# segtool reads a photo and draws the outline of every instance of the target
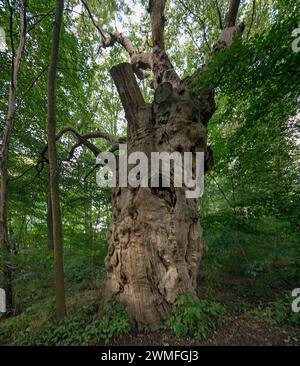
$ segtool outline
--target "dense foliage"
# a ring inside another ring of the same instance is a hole
[[[201,300],[194,300],[187,296],[178,300],[175,311],[166,328],[181,336],[189,334],[201,340],[224,323],[225,311],[220,302],[231,311],[244,314],[252,319],[263,319],[272,324],[286,324],[299,327],[299,314],[290,313],[291,289],[300,286],[300,148],[300,117],[299,113],[300,89],[300,53],[292,50],[292,33],[300,20],[300,7],[294,0],[244,0],[238,17],[246,23],[243,35],[236,38],[230,49],[217,55],[208,73],[199,73],[191,89],[195,91],[214,84],[217,92],[217,111],[209,123],[209,141],[214,153],[214,168],[206,175],[204,196],[201,205],[201,222],[208,251],[201,265],[199,279]],[[9,160],[9,232],[13,248],[10,260],[13,266],[13,280],[15,312],[9,319],[0,319],[0,344],[91,344],[110,341],[111,337],[129,333],[131,327],[124,309],[115,304],[98,316],[102,282],[105,277],[104,259],[107,250],[106,235],[111,219],[109,196],[111,190],[97,187],[94,168],[95,157],[83,147],[79,148],[72,158],[68,159],[69,150],[76,141],[70,134],[58,142],[64,235],[64,247],[68,316],[62,324],[54,321],[53,251],[47,249],[48,165],[40,171],[35,167],[46,141],[47,99],[47,71],[55,0],[44,2],[28,1],[26,50],[22,59],[17,101],[16,121],[12,136]],[[123,136],[126,127],[120,102],[109,74],[109,68],[115,63],[126,60],[127,56],[119,45],[110,50],[102,49],[97,31],[78,0],[68,0],[65,7],[58,72],[57,107],[58,129],[70,124],[83,134],[99,129],[114,136]],[[204,63],[219,32],[219,10],[223,15],[227,7],[227,1],[189,1],[170,0],[167,16],[166,40],[172,61],[179,72],[185,68],[187,75],[191,74]],[[90,1],[91,9],[106,30],[123,29],[139,47],[144,40],[140,29],[150,28],[145,1]],[[5,1],[0,1],[0,26],[6,31],[6,50],[0,52],[0,130],[2,134],[6,119],[12,47],[18,40],[18,1],[11,1],[12,15]],[[152,101],[153,94],[148,82],[141,81],[144,97]],[[107,142],[93,138],[94,145],[104,150],[108,148]],[[231,298],[228,302],[223,295],[227,291]],[[10,14],[14,22],[10,30]]]

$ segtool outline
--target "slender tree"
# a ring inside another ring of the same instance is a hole
[[[57,0],[56,5],[55,20],[53,28],[51,53],[49,66],[48,79],[48,122],[47,126],[48,140],[48,150],[50,177],[50,191],[52,210],[52,214],[53,236],[55,252],[55,269],[56,291],[56,295],[57,315],[58,319],[62,319],[66,313],[64,281],[63,256],[63,238],[61,214],[59,191],[59,172],[57,156],[56,141],[56,107],[55,103],[56,99],[56,81],[60,39],[60,32],[63,16],[64,0]]]
[[[47,203],[47,248],[49,251],[53,251],[54,250],[53,233],[53,225],[52,210],[51,195],[50,191],[50,187],[48,188]],[[50,181],[50,176],[49,179]]]
[[[9,313],[13,308],[12,275],[11,265],[9,264],[9,260],[11,253],[11,247],[9,239],[7,215],[8,185],[8,178],[9,148],[12,130],[14,126],[16,109],[16,101],[18,80],[21,60],[25,45],[26,35],[26,0],[20,0],[19,5],[20,21],[19,42],[17,50],[15,51],[13,43],[12,21],[13,17],[13,10],[8,0],[8,4],[10,12],[11,46],[12,50],[11,71],[11,77],[9,89],[8,109],[6,123],[3,133],[1,155],[1,175],[0,198],[0,245],[3,252],[4,261],[3,268],[4,289],[6,293],[6,308]]]

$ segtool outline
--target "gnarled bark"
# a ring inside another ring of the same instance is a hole
[[[178,295],[188,292],[195,292],[198,267],[206,248],[202,240],[202,232],[200,224],[197,199],[186,198],[186,187],[150,187],[125,187],[118,183],[112,194],[111,199],[113,214],[111,227],[108,233],[109,246],[106,264],[108,275],[106,286],[108,293],[119,294],[122,301],[136,326],[141,329],[146,325],[153,329],[157,329],[163,320],[167,318]],[[212,151],[207,145],[207,125],[215,110],[214,89],[200,91],[198,96],[190,94],[187,90],[188,83],[193,82],[193,77],[181,80],[175,71],[166,53],[164,43],[164,16],[165,0],[150,0],[149,4],[152,32],[151,68],[153,73],[154,100],[152,104],[145,104],[134,75],[136,65],[128,64],[121,64],[112,68],[111,73],[118,90],[128,123],[128,154],[136,151],[143,152],[150,159],[151,152],[179,152],[182,156],[184,152],[204,152],[206,169],[212,165]],[[230,5],[219,40],[212,51],[212,57],[218,52],[230,47],[233,36],[239,31],[235,25],[240,0],[231,0]],[[201,71],[205,72],[209,66],[211,58]],[[132,53],[128,53],[132,63]]]
[[[187,292],[195,292],[198,266],[205,249],[202,239],[202,232],[199,221],[198,200],[185,197],[185,187],[171,188],[116,187],[111,198],[113,210],[113,222],[109,232],[109,248],[106,263],[108,274],[107,286],[110,292],[118,293],[126,306],[132,319],[140,329],[147,325],[153,329],[157,328],[168,315],[171,307],[178,295]],[[129,124],[128,154],[135,151],[145,152],[149,161],[151,152],[193,152],[202,151],[207,153],[207,129],[205,125],[207,117],[203,118],[202,107],[198,100],[186,91],[179,92],[168,83],[161,84],[156,90],[154,102],[150,105],[145,104],[141,99],[139,104],[130,99],[135,97],[138,86],[129,80],[134,76],[129,64],[122,64],[113,68],[112,75],[119,91],[123,90],[121,85],[125,84],[127,88],[131,85],[132,89],[120,94],[123,105],[130,117]]]

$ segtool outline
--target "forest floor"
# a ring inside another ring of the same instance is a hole
[[[114,339],[109,345],[116,346],[300,346],[300,330],[294,327],[284,325],[278,326],[271,326],[260,320],[248,319],[241,315],[228,315],[225,324],[221,329],[210,334],[205,341],[198,341],[190,337],[175,337],[172,333],[166,332],[161,332],[145,334],[132,334]]]
[[[176,336],[171,332],[165,329],[161,331],[153,332],[139,332],[133,331],[126,335],[112,338],[107,345],[114,346],[295,346],[300,345],[300,328],[286,324],[273,324],[268,317],[264,314],[263,310],[267,303],[258,305],[256,297],[250,297],[246,295],[238,295],[234,289],[236,289],[236,278],[234,278],[234,284],[228,284],[216,293],[215,297],[220,303],[226,307],[226,313],[223,326],[207,335],[206,339],[202,341],[197,340],[189,336],[183,337]],[[83,307],[86,302],[91,302],[96,304],[99,300],[99,288],[95,289],[83,289],[77,293],[75,297],[68,299],[68,304],[69,309],[79,309]],[[8,330],[14,331],[15,325],[9,327],[9,321],[18,324],[15,335],[26,333],[27,326],[16,317],[11,317],[6,320],[0,321],[0,339],[1,337],[1,325],[7,322]],[[36,321],[34,317],[28,319],[28,324],[30,329],[37,334],[40,323],[48,323],[47,317],[41,315],[41,320]],[[18,337],[16,340],[5,344],[15,345],[19,344]],[[30,325],[37,323],[37,329],[35,330],[36,325]]]
[[[284,266],[280,263],[266,271],[249,276],[235,270],[213,269],[203,266],[198,279],[198,297],[202,300],[214,301],[222,305],[226,310],[223,320],[223,324],[217,329],[207,333],[205,339],[200,341],[188,336],[176,336],[166,328],[156,332],[137,332],[133,330],[125,335],[117,337],[111,337],[106,345],[143,346],[235,346],[239,345],[248,346],[273,346],[277,345],[290,346],[300,345],[300,316],[295,322],[294,314],[291,310],[291,290],[300,287],[298,272],[293,273],[291,266],[283,271]],[[53,284],[49,281],[42,282],[38,277],[35,285],[29,278],[26,284],[23,279],[20,283],[21,288],[16,288],[16,292],[27,296],[18,296],[18,307],[15,314],[6,318],[0,318],[0,345],[80,345],[85,344],[100,345],[96,340],[81,341],[85,328],[99,318],[99,303],[101,299],[103,278],[98,278],[73,281],[69,281],[66,288],[68,315],[64,323],[59,325],[55,321],[55,308]],[[110,324],[106,324],[105,334],[109,334]],[[96,333],[100,323],[96,323],[95,328],[90,330]]]
[[[284,324],[276,325],[270,323],[270,319],[264,315],[262,311],[256,311],[256,307],[261,310],[265,306],[269,305],[270,297],[266,303],[258,301],[256,296],[251,296],[247,293],[242,295],[237,293],[236,289],[244,288],[245,284],[245,279],[225,275],[222,281],[222,291],[220,287],[215,295],[216,299],[226,307],[227,313],[223,326],[219,329],[210,333],[204,341],[199,341],[190,337],[177,337],[170,332],[165,331],[152,333],[134,333],[114,339],[108,344],[122,346],[128,345],[135,346],[300,346],[300,328]],[[283,289],[271,293],[274,299]]]

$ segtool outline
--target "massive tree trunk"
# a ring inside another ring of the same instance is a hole
[[[109,248],[106,262],[108,273],[108,286],[111,292],[118,293],[125,304],[133,320],[140,329],[146,324],[155,330],[168,315],[171,307],[178,295],[188,292],[195,292],[198,266],[205,249],[202,239],[202,232],[199,221],[198,199],[185,198],[185,187],[173,187],[169,188],[116,187],[112,195],[113,221],[109,234]],[[130,64],[121,64],[113,68],[111,72],[118,89],[128,119],[128,154],[135,151],[145,152],[150,162],[150,152],[203,152],[207,155],[207,121],[213,111],[214,103],[212,98],[209,105],[212,109],[204,111],[202,104],[185,90],[177,90],[168,82],[162,83],[157,87],[153,104],[145,104],[141,95]]]
[[[161,185],[155,188],[139,186],[135,188],[125,186],[118,181],[111,198],[113,214],[111,227],[108,234],[109,245],[106,265],[108,273],[107,284],[107,292],[119,295],[134,323],[140,330],[146,325],[153,329],[158,328],[163,320],[167,318],[178,295],[188,292],[196,292],[196,281],[199,264],[206,248],[203,242],[198,209],[199,199],[186,198],[186,187],[171,187],[167,188]],[[187,87],[195,78],[181,80],[175,71],[166,53],[164,43],[164,16],[165,0],[149,0],[152,35],[152,53],[141,53],[136,51],[129,40],[123,34],[116,34],[106,37],[100,28],[104,48],[118,41],[130,55],[131,64],[125,63],[113,67],[111,73],[120,97],[128,124],[127,135],[127,144],[128,154],[138,151],[145,153],[149,162],[151,152],[178,152],[182,155],[186,152],[204,152],[206,169],[212,164],[212,153],[207,144],[207,124],[215,110],[214,89],[203,90],[192,96]],[[235,25],[240,0],[231,0],[225,20],[225,26],[221,33],[218,41],[214,46],[210,60],[202,68],[199,72],[206,72],[213,56],[218,52],[230,47],[233,35],[241,31]],[[150,104],[145,104],[135,77],[142,79],[146,76],[145,69],[151,69],[153,75],[154,101]]]

